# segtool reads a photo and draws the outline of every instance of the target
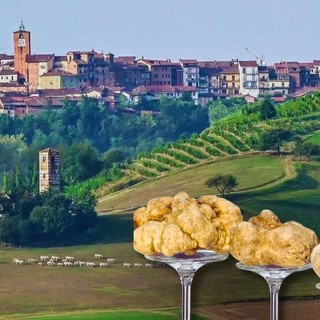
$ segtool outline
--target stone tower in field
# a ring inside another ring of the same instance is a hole
[[[26,80],[27,78],[27,68],[26,57],[31,54],[31,37],[30,32],[25,30],[25,27],[22,20],[21,23],[19,27],[19,30],[14,32],[13,34],[14,48],[14,65],[15,71],[20,73]]]
[[[40,193],[48,190],[52,188],[59,190],[60,188],[60,162],[59,151],[51,148],[47,148],[39,152],[39,191]]]

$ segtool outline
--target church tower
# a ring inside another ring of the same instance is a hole
[[[27,66],[26,59],[27,55],[31,54],[31,41],[30,32],[25,30],[25,27],[22,20],[21,23],[19,27],[19,30],[14,32],[13,36],[14,38],[14,63],[15,71],[20,73],[20,74],[24,76],[25,79],[27,79]]]
[[[60,162],[59,151],[51,148],[49,148],[39,151],[39,191],[40,193],[48,190],[52,188],[57,189],[55,190],[60,190]]]

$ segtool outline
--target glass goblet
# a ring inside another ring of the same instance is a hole
[[[279,302],[278,294],[283,280],[294,272],[303,271],[311,268],[311,264],[309,263],[303,266],[297,267],[291,267],[269,266],[262,266],[258,265],[248,266],[242,263],[243,262],[238,262],[236,265],[239,269],[256,273],[263,277],[266,281],[269,287],[270,293],[270,320],[278,320],[278,300]]]
[[[198,269],[205,265],[213,262],[217,262],[222,261],[227,259],[229,255],[228,253],[224,254],[219,254],[213,251],[209,250],[199,250],[192,255],[187,255],[183,253],[177,254],[173,256],[166,256],[162,254],[150,255],[144,255],[149,260],[159,262],[167,264],[176,270],[180,277],[181,284],[182,288],[182,320],[190,320],[191,300],[191,285],[195,274]]]

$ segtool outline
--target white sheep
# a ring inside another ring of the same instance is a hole
[[[32,264],[36,263],[36,259],[30,258],[26,261],[28,261],[28,263]]]
[[[60,258],[57,256],[51,256],[51,260],[56,261],[58,261]]]
[[[24,261],[19,259],[16,259],[15,262],[16,265],[23,265]]]
[[[123,263],[123,268],[131,268],[132,264],[130,263]]]
[[[76,259],[72,256],[66,256],[65,260],[68,261],[73,261]]]
[[[134,268],[141,268],[142,266],[142,264],[140,263],[134,263],[133,267],[134,265]]]
[[[89,267],[95,267],[96,264],[93,262],[86,262],[86,266]]]
[[[49,257],[47,256],[40,256],[40,261],[45,261],[49,260]]]
[[[103,268],[106,268],[110,265],[107,263],[103,262],[98,265]]]

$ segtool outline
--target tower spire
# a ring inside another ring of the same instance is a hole
[[[21,18],[21,22],[19,28],[20,31],[25,31],[25,27],[23,23],[23,21]]]

